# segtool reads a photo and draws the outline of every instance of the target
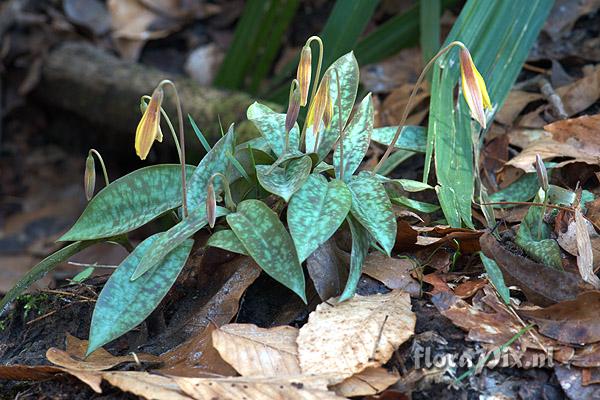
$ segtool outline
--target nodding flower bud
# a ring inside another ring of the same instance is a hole
[[[94,156],[90,153],[86,159],[86,163],[84,175],[84,186],[86,198],[89,202],[94,195],[96,176]]]
[[[546,192],[548,191],[549,185],[547,170],[543,161],[540,155],[536,153],[535,167],[538,179],[538,181],[542,189]]]
[[[309,89],[311,80],[312,58],[312,52],[309,43],[308,43],[303,46],[301,51],[299,64],[297,70],[297,79],[299,83],[300,91],[300,106],[306,106],[308,99]]]
[[[207,189],[206,206],[206,210],[207,220],[210,227],[213,228],[215,224],[216,220],[216,197],[213,183],[212,178],[208,185]]]
[[[155,140],[162,142],[162,134],[160,130],[160,118],[161,106],[164,95],[163,89],[159,86],[154,91],[140,121],[136,130],[135,145],[136,152],[140,159],[145,160]]]
[[[485,109],[491,108],[491,102],[486,87],[485,82],[476,67],[467,48],[461,47],[459,54],[460,59],[461,81],[463,95],[474,119],[485,129],[486,125]]]
[[[324,122],[326,126],[331,122],[332,112],[333,114],[332,100],[330,94],[330,74],[326,74],[323,78],[313,99],[309,108],[306,120],[306,123],[308,127],[312,126],[313,132],[316,135],[320,128],[321,122]],[[329,119],[325,121],[325,117]]]
[[[285,126],[286,133],[290,132],[297,120],[299,114],[301,98],[300,89],[297,87],[295,87],[290,94],[288,108],[286,115]]]

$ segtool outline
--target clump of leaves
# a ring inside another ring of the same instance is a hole
[[[75,242],[46,259],[0,304],[0,308],[18,292],[57,264],[96,241],[112,241],[128,246],[126,234],[166,213],[173,213],[178,221],[167,231],[157,233],[142,241],[120,265],[107,282],[99,296],[92,318],[88,354],[140,324],[161,301],[174,283],[191,252],[194,234],[208,226],[215,229],[207,244],[252,257],[263,270],[306,302],[303,262],[346,223],[352,235],[352,245],[349,276],[339,301],[347,300],[355,294],[364,260],[371,246],[390,256],[395,242],[397,227],[391,200],[384,185],[395,182],[410,191],[432,189],[428,185],[408,180],[393,181],[375,173],[394,147],[424,148],[423,130],[388,127],[374,129],[371,93],[356,103],[360,69],[352,52],[341,57],[327,68],[320,79],[323,45],[319,37],[311,37],[302,51],[297,77],[291,84],[288,112],[279,114],[264,104],[254,103],[247,109],[247,118],[258,128],[259,136],[238,144],[233,125],[211,149],[190,115],[192,127],[208,152],[197,167],[186,165],[182,110],[178,100],[178,136],[162,106],[163,86],[169,85],[177,98],[175,86],[169,81],[162,81],[151,96],[144,96],[141,105],[143,116],[136,132],[135,148],[139,158],[145,159],[155,141],[162,141],[161,116],[165,120],[177,147],[181,165],[162,164],[139,169],[109,184],[105,166],[98,152],[90,152],[85,175],[86,193],[91,200],[79,219],[60,240]],[[480,121],[487,98],[485,86],[462,43],[453,42],[434,58],[441,56],[453,46],[459,46],[467,68],[462,75],[473,113]],[[357,172],[369,147],[372,136],[389,144],[388,150],[374,171]],[[101,161],[107,186],[94,196],[95,175],[92,153]],[[313,42],[319,44],[316,76],[311,78]],[[306,119],[301,128],[297,121],[302,106],[307,108]],[[411,138],[408,144],[404,132]]]

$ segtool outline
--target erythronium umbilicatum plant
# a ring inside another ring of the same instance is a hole
[[[154,310],[172,286],[191,252],[194,234],[210,225],[214,230],[207,245],[252,257],[265,272],[306,301],[303,262],[347,222],[352,238],[349,277],[339,301],[351,298],[355,293],[364,260],[370,247],[391,255],[396,235],[396,219],[385,184],[395,182],[409,192],[430,189],[429,185],[405,179],[391,180],[376,173],[381,163],[372,171],[357,172],[372,139],[390,145],[381,162],[393,147],[424,151],[424,131],[417,127],[373,127],[373,105],[370,93],[355,104],[359,80],[359,69],[352,51],[335,61],[319,79],[324,44],[318,37],[310,37],[302,51],[297,77],[291,84],[288,113],[278,113],[261,103],[254,103],[247,109],[247,115],[261,135],[244,143],[237,143],[233,125],[211,149],[190,116],[192,127],[208,152],[197,167],[186,165],[182,111],[178,106],[179,140],[170,120],[162,108],[163,86],[170,85],[177,97],[175,86],[169,81],[162,81],[151,96],[143,96],[141,107],[143,116],[136,132],[135,149],[140,158],[145,159],[154,141],[164,139],[159,122],[163,116],[177,146],[181,165],[164,164],[144,167],[109,184],[104,164],[98,152],[90,151],[85,174],[86,194],[93,195],[95,180],[93,153],[100,160],[108,185],[93,197],[77,222],[60,240],[75,242],[44,260],[0,303],[0,308],[55,265],[91,244],[106,240],[128,245],[126,234],[166,213],[172,213],[178,221],[169,229],[150,236],[138,245],[111,276],[99,296],[92,318],[88,354],[137,326]],[[462,84],[475,118],[480,120],[487,97],[484,84],[463,45],[456,42],[439,52],[438,57],[454,46],[461,47],[461,62],[466,62]],[[319,43],[319,57],[315,78],[311,80],[313,42]],[[300,127],[296,121],[301,107],[308,107],[305,123]]]

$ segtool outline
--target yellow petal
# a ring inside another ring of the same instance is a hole
[[[136,129],[135,144],[136,154],[143,160],[145,160],[155,140],[162,141],[162,133],[160,130],[160,111],[163,95],[162,89],[157,88],[154,92],[148,105]]]
[[[492,107],[491,103],[484,79],[476,68],[474,68],[474,70],[479,86],[482,95],[483,105],[485,109],[491,109]]]
[[[460,49],[461,82],[463,95],[474,119],[485,129],[486,128],[485,103],[489,104],[489,97],[487,97],[487,91],[484,83],[483,88],[480,84],[483,80],[476,68],[467,49]],[[486,98],[484,101],[484,95]]]
[[[300,105],[304,107],[307,103],[310,83],[311,79],[312,61],[312,54],[310,46],[308,44],[303,47],[301,52],[299,64],[297,70],[297,79],[299,83],[301,98]]]

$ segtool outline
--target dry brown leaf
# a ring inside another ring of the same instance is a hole
[[[342,291],[348,275],[348,268],[342,261],[338,255],[339,251],[333,238],[331,238],[319,246],[306,260],[307,270],[311,279],[320,298],[324,301],[332,297],[338,296]]]
[[[525,107],[532,102],[542,98],[541,94],[522,91],[520,90],[514,90],[510,92],[508,97],[504,104],[504,105],[496,115],[495,119],[499,122],[505,125],[511,125]]]
[[[183,390],[179,386],[172,377],[164,376],[142,372],[117,371],[115,372],[105,372],[101,374],[101,377],[112,385],[122,390],[148,399],[159,400],[189,400],[193,398],[185,394]],[[182,380],[187,378],[178,378]]]
[[[398,381],[401,376],[396,372],[391,372],[381,367],[371,367],[355,375],[332,387],[332,388],[338,395],[346,397],[365,396],[373,395],[383,391]]]
[[[569,144],[576,148],[585,148],[587,152],[591,154],[600,152],[600,136],[597,134],[600,129],[600,114],[588,115],[575,118],[558,121],[545,126],[544,130],[551,133],[554,140],[563,143]]]
[[[576,240],[578,253],[577,260],[578,269],[583,280],[589,283],[597,289],[600,289],[600,279],[595,275],[593,261],[593,250],[590,235],[587,224],[589,222],[585,220],[579,208],[575,209]]]
[[[213,346],[217,349],[222,358],[235,368],[238,373],[245,377],[254,376],[274,377],[284,375],[296,375],[301,373],[299,364],[296,340],[298,335],[298,329],[290,326],[284,326],[267,329],[261,328],[251,324],[229,324],[221,327],[212,333]]]
[[[55,374],[63,370],[55,366],[41,365],[32,366],[26,365],[0,365],[0,380],[34,381],[41,380],[45,380],[50,378]]]
[[[423,282],[425,282],[433,286],[433,289],[428,294],[433,295],[440,293],[446,292],[447,293],[453,293],[452,291],[445,281],[440,277],[439,273],[432,273],[423,276],[422,278]]]
[[[342,398],[327,390],[327,380],[320,377],[298,376],[263,378],[246,378],[242,377],[213,379],[193,378],[183,378],[175,377],[174,380],[184,392],[192,398],[197,399],[258,400],[338,400]]]
[[[536,322],[541,333],[562,343],[573,344],[584,344],[600,341],[600,291],[590,291],[581,294],[574,300],[561,302],[543,309],[529,310],[520,310],[520,314]]]
[[[600,97],[600,65],[594,66],[587,66],[583,68],[584,77],[581,79],[569,85],[561,87],[556,90],[562,101],[566,112],[569,117],[585,110],[597,101]]]
[[[421,54],[419,49],[415,47],[402,50],[397,55],[382,62],[361,67],[360,74],[360,79],[366,90],[376,93],[389,92],[400,85],[399,83],[415,83],[422,70],[423,66]]]
[[[401,289],[407,292],[414,297],[419,296],[421,291],[420,285],[416,280],[411,277],[411,273],[417,266],[415,261],[405,258],[401,259],[395,258],[391,258],[378,252],[374,252],[367,255],[363,265],[363,273],[381,282],[391,289]]]
[[[474,279],[465,282],[457,286],[454,290],[454,294],[459,297],[464,299],[472,297],[474,295],[481,289],[487,285],[487,280],[483,279]]]
[[[313,374],[337,373],[340,381],[362,371],[367,368],[380,366],[388,360],[397,347],[411,337],[414,331],[416,316],[412,313],[409,294],[398,289],[386,294],[379,294],[365,297],[358,295],[347,301],[335,304],[336,300],[332,299],[328,302],[320,304],[315,311],[310,314],[308,322],[301,329],[297,340],[300,364],[303,374]]]

